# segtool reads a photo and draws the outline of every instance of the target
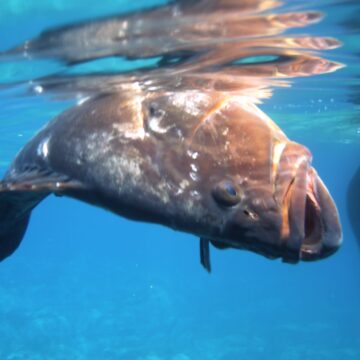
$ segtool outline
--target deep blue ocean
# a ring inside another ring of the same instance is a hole
[[[308,78],[293,78],[291,87],[275,89],[272,97],[263,101],[260,108],[279,124],[290,138],[307,146],[312,152],[314,165],[329,189],[338,207],[343,227],[343,245],[336,254],[322,261],[292,265],[270,260],[247,251],[211,249],[213,272],[209,274],[200,266],[198,239],[194,236],[171,230],[162,226],[130,221],[103,210],[75,200],[50,196],[35,209],[24,241],[14,254],[0,264],[0,360],[98,360],[238,360],[242,359],[317,360],[360,359],[360,249],[349,223],[346,206],[346,193],[350,180],[360,164],[360,92],[359,42],[360,22],[355,21],[360,9],[357,1],[321,1],[317,2],[293,1],[294,8],[320,10],[328,15],[321,23],[299,30],[303,33],[337,37],[344,44],[324,56],[347,65],[338,71]],[[9,83],[27,81],[63,70],[59,64],[50,60],[15,61],[1,60],[0,69],[0,173],[4,173],[20,148],[49,120],[74,103],[73,99],[28,95],[23,86],[7,87]],[[36,36],[47,28],[102,16],[142,10],[146,7],[165,4],[165,1],[25,0],[2,0],[0,4],[0,52]],[[124,61],[119,66],[130,67],[131,60]]]

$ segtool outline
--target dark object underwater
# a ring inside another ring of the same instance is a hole
[[[201,262],[210,272],[209,241],[217,248],[247,249],[271,258],[281,258],[285,261],[295,263],[301,260],[315,260],[325,258],[336,251],[341,241],[341,231],[336,208],[327,190],[311,165],[311,155],[306,148],[288,140],[281,130],[253,104],[243,97],[224,97],[223,94],[197,92],[152,93],[144,94],[137,91],[125,95],[113,94],[99,96],[67,111],[54,120],[28,143],[15,159],[0,186],[0,256],[3,260],[17,248],[24,234],[32,209],[49,194],[66,195],[107,209],[131,219],[159,223],[175,229],[196,234],[201,238]]]
[[[232,248],[250,250],[270,258],[280,258],[290,263],[322,259],[334,253],[341,245],[341,228],[336,207],[327,189],[311,165],[312,156],[306,148],[289,140],[277,125],[257,107],[258,100],[271,97],[271,86],[288,86],[285,79],[334,71],[343,66],[307,50],[324,50],[339,46],[339,41],[330,38],[303,36],[286,37],[282,33],[287,29],[306,26],[320,20],[321,13],[308,11],[271,14],[269,10],[281,3],[261,0],[204,0],[200,1],[179,1],[147,11],[95,20],[49,30],[15,48],[0,54],[1,60],[44,58],[56,59],[66,64],[65,68],[72,69],[75,64],[112,56],[127,58],[155,57],[160,59],[158,66],[146,70],[122,73],[106,72],[102,74],[87,73],[75,75],[63,73],[30,81],[36,94],[51,93],[82,98],[79,103],[52,121],[31,140],[17,156],[0,185],[0,261],[12,254],[23,239],[32,209],[49,194],[69,196],[109,210],[130,219],[157,223],[199,236],[201,263],[209,272],[211,268],[209,247],[210,243],[218,249]]]
[[[347,192],[347,206],[349,219],[354,233],[360,247],[360,166],[353,176],[350,182]]]

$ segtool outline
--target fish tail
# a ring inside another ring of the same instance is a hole
[[[31,198],[22,192],[5,190],[4,189],[3,183],[0,182],[0,261],[2,261],[13,253],[19,246],[23,238],[27,228],[34,202]]]

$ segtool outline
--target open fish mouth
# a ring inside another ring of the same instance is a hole
[[[285,247],[285,253],[282,259],[286,262],[311,261],[323,259],[331,255],[337,251],[341,244],[342,240],[342,232],[338,213],[332,197],[324,184],[313,168],[309,166],[308,161],[303,161],[299,166],[296,175],[289,185],[284,198],[283,205],[283,218],[282,231]]]
[[[305,236],[301,246],[301,259],[307,261],[322,259],[334,254],[339,248],[342,242],[342,232],[338,212],[329,192],[322,181],[312,168],[312,173],[313,180],[309,182],[309,187],[306,198],[305,211]]]

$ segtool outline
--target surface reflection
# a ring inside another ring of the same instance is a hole
[[[322,20],[322,13],[314,11],[290,11],[279,1],[226,1],[205,0],[197,2],[183,1],[149,10],[88,21],[47,30],[37,37],[1,54],[1,60],[31,60],[45,58],[55,59],[64,63],[64,72],[33,80],[32,89],[38,94],[48,90],[69,94],[119,91],[135,83],[146,91],[196,88],[211,91],[239,92],[258,99],[270,97],[272,86],[289,86],[289,78],[304,77],[331,72],[341,68],[342,64],[325,59],[319,51],[334,49],[341,44],[335,38],[294,35],[285,35],[292,29],[311,25]],[[134,71],[102,69],[101,74],[87,66],[96,60],[113,57],[131,60],[140,59],[153,59],[152,65],[138,68]]]

